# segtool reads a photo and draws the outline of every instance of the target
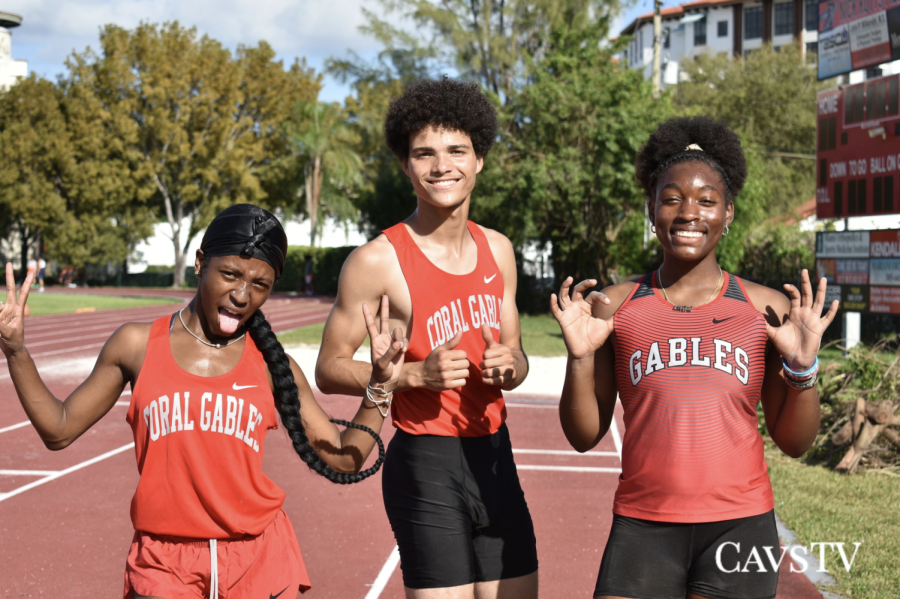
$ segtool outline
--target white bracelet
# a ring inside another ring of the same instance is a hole
[[[388,416],[392,401],[393,392],[386,392],[380,389],[367,386],[366,391],[366,398],[374,404],[381,415],[385,418]],[[374,395],[378,396],[377,400]]]

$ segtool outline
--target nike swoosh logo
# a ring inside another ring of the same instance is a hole
[[[487,284],[489,283],[497,276],[496,273],[495,274],[488,278],[489,277],[484,277],[484,283]]]
[[[715,324],[718,324],[734,318],[734,316],[730,317],[729,317],[719,320],[714,317],[712,321],[714,325]]]
[[[270,598],[268,599],[276,599],[286,591],[288,587],[285,587],[282,591],[276,594],[270,594]]]
[[[237,391],[249,388],[253,388],[257,387],[256,385],[240,386],[238,386],[235,382],[233,385],[233,390]]]

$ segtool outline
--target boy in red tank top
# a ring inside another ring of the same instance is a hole
[[[390,404],[396,432],[386,455],[383,483],[385,505],[399,548],[407,598],[528,598],[537,596],[537,556],[532,522],[513,462],[501,389],[515,389],[524,379],[529,368],[521,345],[516,300],[516,271],[513,249],[507,237],[467,220],[474,183],[497,132],[495,109],[476,86],[445,79],[415,83],[390,105],[385,127],[388,146],[401,161],[418,197],[414,214],[351,254],[342,271],[335,306],[326,325],[316,371],[316,383],[323,392],[370,396]],[[371,379],[372,366],[352,359],[367,334],[360,306],[380,304],[383,318],[408,333],[409,346],[396,387],[380,385]]]

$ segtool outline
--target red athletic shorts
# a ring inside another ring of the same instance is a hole
[[[280,599],[295,599],[297,592],[306,592],[311,586],[293,527],[284,511],[280,510],[274,519],[260,535],[231,540],[216,540],[219,599],[232,599],[276,597]],[[209,541],[156,535],[136,530],[126,564],[124,598],[132,599],[135,592],[144,596],[156,596],[168,599],[193,599],[210,597],[211,562]]]

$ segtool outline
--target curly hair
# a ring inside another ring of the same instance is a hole
[[[497,118],[495,108],[475,83],[455,81],[445,77],[440,80],[419,80],[413,83],[398,97],[391,102],[386,116],[384,128],[387,143],[392,152],[400,159],[408,159],[410,136],[430,126],[465,132],[471,139],[476,156],[484,158],[495,141],[497,129]]]
[[[673,165],[688,161],[697,161],[707,164],[719,173],[725,185],[725,198],[729,203],[738,195],[744,184],[747,174],[746,160],[737,134],[723,124],[708,116],[674,118],[661,124],[648,140],[636,158],[636,176],[642,188],[651,198],[655,196],[658,181]],[[693,144],[702,149],[688,149]]]

